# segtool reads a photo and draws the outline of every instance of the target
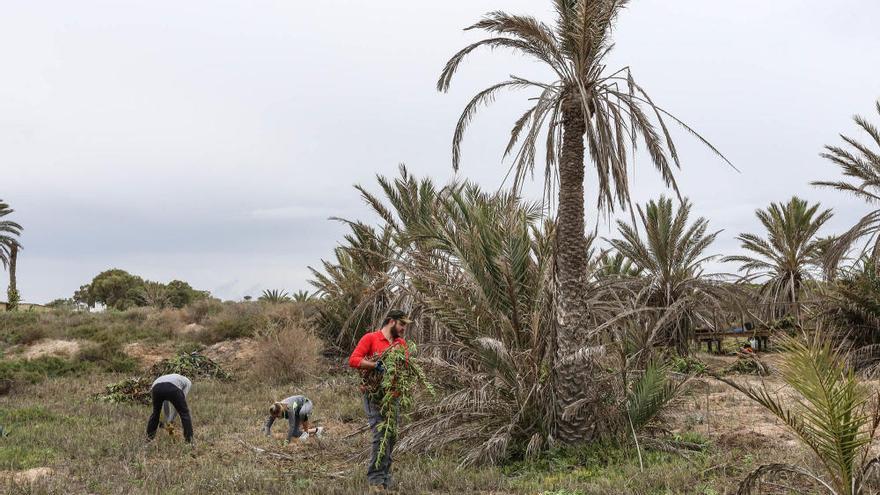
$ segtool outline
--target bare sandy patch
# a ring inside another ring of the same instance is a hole
[[[174,351],[170,345],[151,345],[140,342],[126,344],[122,350],[131,357],[139,361],[142,367],[148,368],[163,360],[174,356]]]
[[[179,327],[176,331],[178,334],[183,335],[195,334],[204,331],[206,327],[197,323],[192,323]]]
[[[248,338],[242,338],[233,340],[220,342],[203,349],[202,354],[228,369],[236,370],[240,370],[251,367],[258,354],[258,344],[255,340]]]
[[[83,343],[78,341],[51,339],[43,339],[27,347],[21,354],[25,359],[30,360],[46,356],[71,357],[80,351]]]
[[[52,469],[47,467],[39,467],[26,470],[18,471],[0,471],[0,480],[11,480],[13,483],[23,485],[30,485],[44,480],[53,476],[56,472]]]

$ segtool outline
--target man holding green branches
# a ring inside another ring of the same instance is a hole
[[[406,347],[406,343],[402,336],[411,320],[405,312],[392,309],[384,320],[381,328],[373,332],[369,332],[361,338],[349,359],[350,367],[361,370],[363,381],[361,389],[364,394],[364,406],[372,433],[372,452],[367,472],[367,477],[372,491],[382,491],[390,487],[392,483],[390,470],[392,462],[392,452],[395,439],[391,439],[387,442],[383,456],[379,460],[379,451],[383,434],[377,427],[383,420],[379,404],[374,399],[375,394],[379,391],[385,367],[381,359],[382,354],[393,346],[400,345]]]

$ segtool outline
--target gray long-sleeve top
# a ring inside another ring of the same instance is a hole
[[[186,398],[192,386],[192,382],[185,376],[178,374],[168,374],[159,377],[152,383],[151,388],[160,383],[170,383],[176,386],[182,390]],[[171,423],[176,418],[177,412],[168,401],[163,401],[163,409],[166,423]]]
[[[289,426],[287,436],[288,443],[294,437],[298,437],[303,433],[299,428],[300,420],[306,420],[312,408],[312,401],[301,395],[295,395],[279,401],[287,406],[287,411],[281,416],[288,420]],[[269,436],[276,418],[270,415],[267,420],[263,429],[265,434]]]

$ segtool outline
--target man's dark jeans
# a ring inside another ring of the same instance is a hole
[[[396,437],[390,437],[386,443],[385,451],[383,456],[377,467],[377,460],[383,432],[379,430],[378,426],[384,419],[381,413],[379,405],[370,399],[368,394],[364,394],[364,408],[367,415],[370,427],[372,431],[372,451],[367,472],[368,483],[371,485],[381,485],[389,488],[392,482],[392,477],[390,472],[392,461],[392,452],[396,441]],[[399,409],[394,413],[398,415],[397,419],[399,420]]]
[[[180,416],[183,427],[185,441],[192,442],[193,431],[191,419],[185,395],[181,389],[172,383],[159,383],[152,387],[151,393],[153,406],[153,412],[149,419],[147,427],[147,435],[150,439],[154,438],[158,427],[160,414],[164,400],[170,402]]]

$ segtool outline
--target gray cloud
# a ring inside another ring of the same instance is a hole
[[[413,173],[451,180],[449,142],[458,113],[474,92],[511,73],[546,79],[541,66],[503,52],[474,54],[447,96],[434,91],[435,78],[447,57],[478,35],[460,31],[483,13],[498,8],[550,17],[550,2],[477,0],[428,4],[390,0],[382,2],[196,1],[185,2],[21,1],[5,2],[0,35],[4,74],[0,84],[0,197],[12,204],[26,229],[19,285],[26,299],[39,302],[68,295],[99,271],[116,265],[153,279],[181,278],[231,299],[269,287],[293,290],[306,287],[307,265],[317,265],[339,241],[343,228],[327,216],[368,217],[352,184],[373,185],[375,173],[394,175],[399,162],[406,162]],[[836,208],[828,231],[842,230],[867,210],[860,202],[808,186],[810,180],[836,176],[836,170],[817,156],[823,145],[837,141],[837,133],[854,131],[850,115],[869,112],[880,93],[880,63],[873,20],[880,17],[880,3],[868,0],[847,0],[833,3],[805,0],[716,2],[636,0],[620,18],[609,67],[629,66],[654,99],[703,132],[735,162],[740,174],[723,165],[684,132],[676,132],[684,163],[679,186],[721,234],[715,250],[733,252],[737,232],[757,228],[752,210],[797,194]],[[507,168],[499,159],[510,124],[526,105],[525,94],[513,94],[478,115],[465,143],[461,175],[497,188]],[[664,190],[643,159],[634,171],[633,198],[641,202]],[[525,189],[528,197],[541,198],[540,180]],[[607,236],[609,222],[589,214]]]

